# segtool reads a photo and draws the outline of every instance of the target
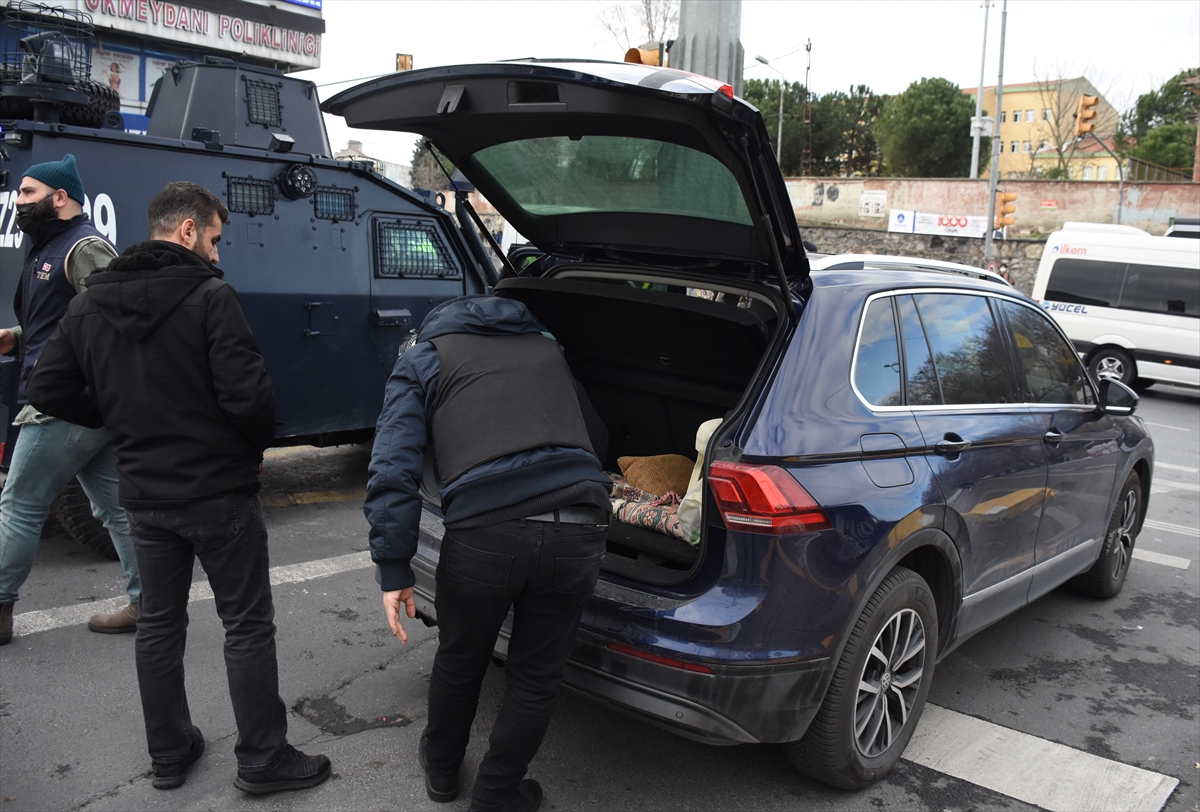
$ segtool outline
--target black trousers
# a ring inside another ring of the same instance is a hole
[[[513,520],[481,528],[445,531],[437,573],[436,605],[440,637],[430,685],[426,751],[431,770],[453,773],[461,766],[477,707],[480,690],[499,632],[511,606],[515,613],[505,669],[506,691],[473,792],[472,810],[503,809],[523,778],[546,733],[583,608],[595,586],[604,549],[605,528],[592,525]]]
[[[267,538],[259,497],[229,493],[172,509],[127,511],[142,580],[135,648],[137,670],[149,750],[153,762],[168,764],[180,761],[189,753],[191,722],[184,682],[184,656],[188,618],[187,608],[194,561],[197,556],[209,578],[217,612],[225,628],[224,659],[238,734],[234,750],[240,771],[260,771],[286,741],[286,708],[279,695],[273,603],[270,589]]]

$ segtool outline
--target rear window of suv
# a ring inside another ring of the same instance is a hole
[[[527,213],[538,216],[606,212],[673,214],[749,225],[753,222],[735,177],[721,162],[706,153],[676,144],[649,139],[613,136],[585,136],[576,140],[563,136],[530,139],[499,144],[479,151],[473,156]]]

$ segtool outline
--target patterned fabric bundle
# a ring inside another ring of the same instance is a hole
[[[679,494],[673,491],[660,496],[643,491],[631,485],[625,477],[615,474],[609,474],[614,483],[612,493],[613,515],[619,521],[687,541],[679,525],[678,511],[680,500]]]

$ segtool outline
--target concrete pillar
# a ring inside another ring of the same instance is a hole
[[[745,56],[740,37],[741,0],[682,0],[679,15],[679,32],[670,54],[670,67],[695,73],[717,79],[733,87],[735,95],[741,96],[743,83],[742,78]]]

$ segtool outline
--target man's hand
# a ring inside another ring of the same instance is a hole
[[[416,607],[415,606],[414,589],[410,587],[402,590],[384,592],[382,598],[389,627],[394,635],[399,638],[402,643],[407,644],[408,637],[401,624],[400,615],[402,604],[406,609],[406,613],[409,618],[415,618]]]
[[[16,345],[16,335],[11,329],[0,329],[0,354],[6,354],[12,351]]]

